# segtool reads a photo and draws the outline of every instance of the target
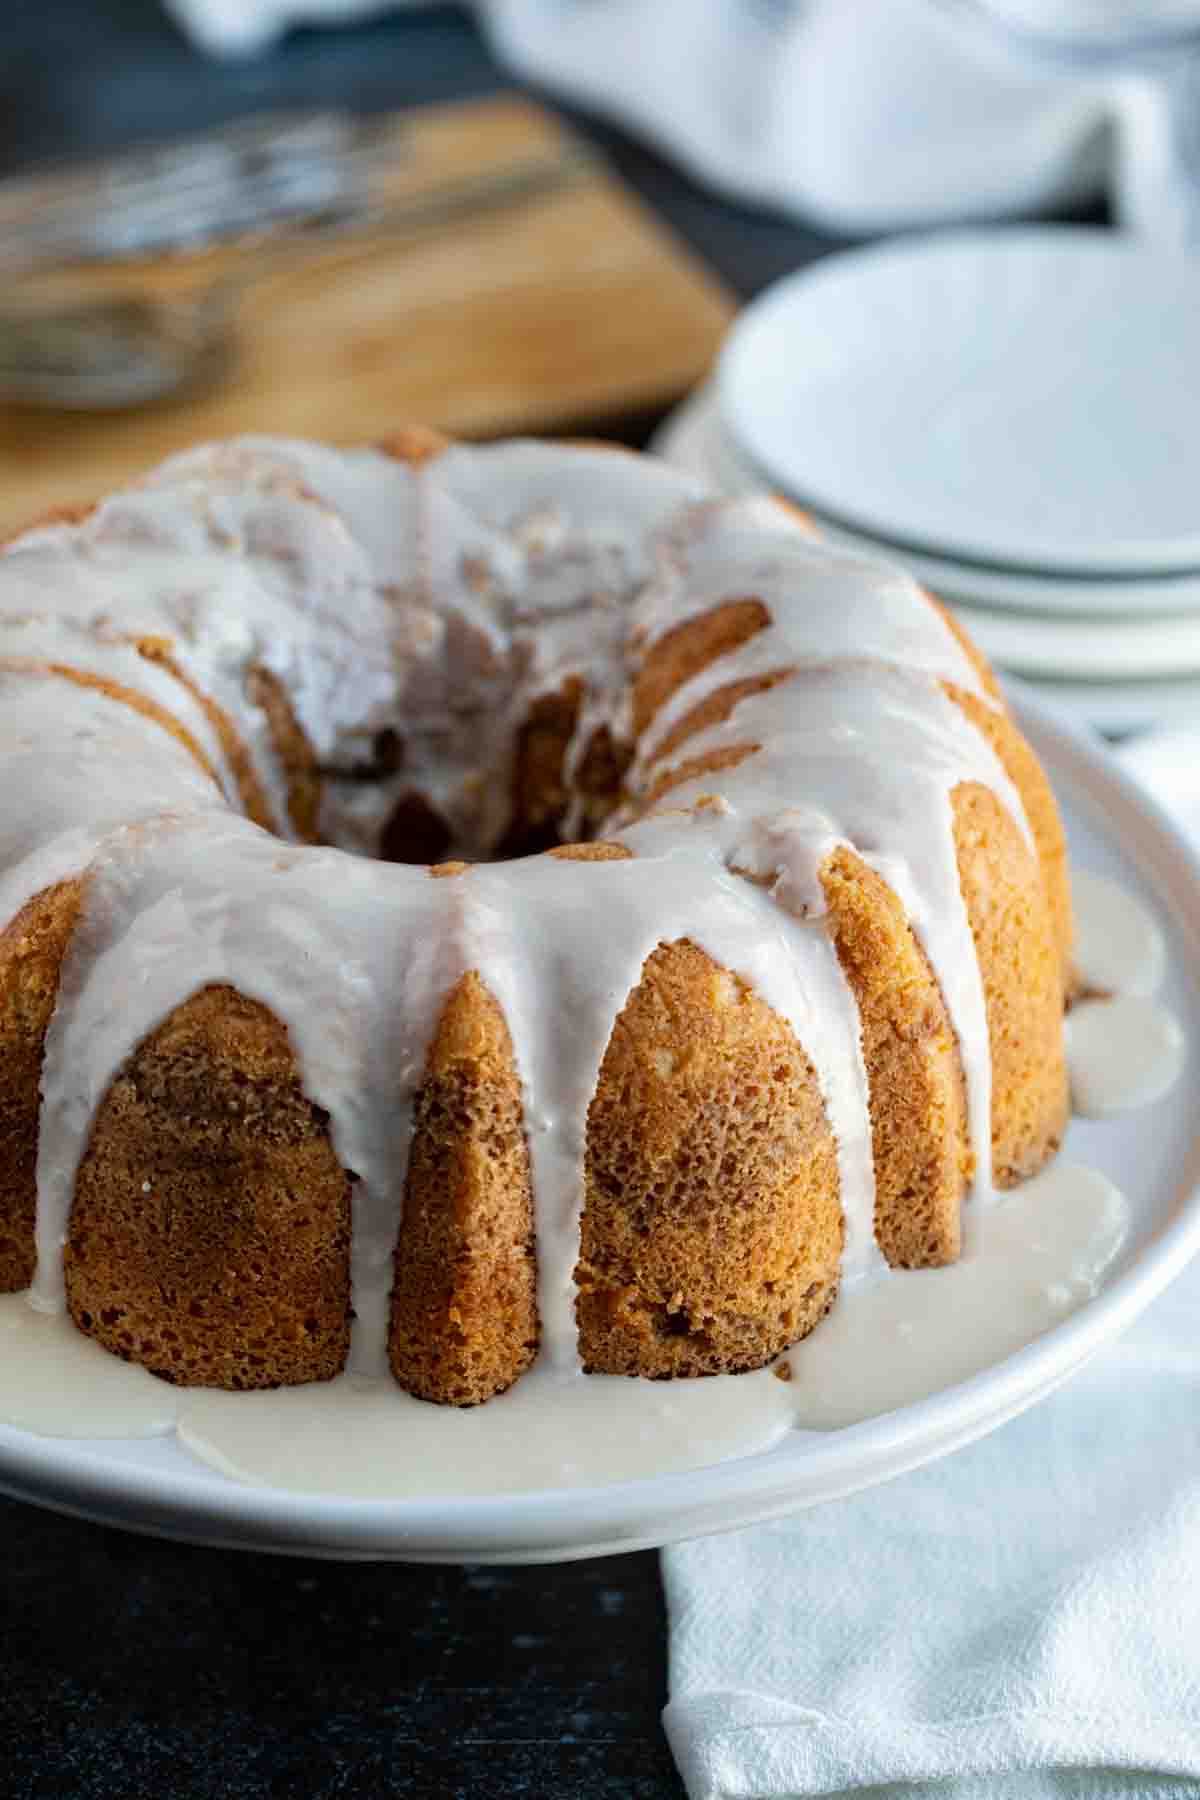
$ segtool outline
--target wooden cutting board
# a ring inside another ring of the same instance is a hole
[[[348,443],[370,440],[409,420],[464,436],[602,429],[624,416],[667,407],[706,371],[732,316],[734,303],[710,273],[601,166],[566,189],[409,244],[357,240],[269,275],[248,290],[238,307],[238,359],[223,385],[202,395],[129,415],[69,415],[0,408],[0,533],[55,505],[97,495],[188,443],[248,431],[288,433]],[[551,115],[522,98],[506,97],[398,116],[394,169],[389,161],[377,192],[396,198],[554,148],[564,134]],[[54,278],[73,294],[116,289],[168,297],[237,267],[245,246],[126,266],[82,269]]]

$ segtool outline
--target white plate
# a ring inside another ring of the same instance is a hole
[[[1165,726],[1179,726],[1200,724],[1200,679],[1159,681],[1090,683],[1026,678],[1025,689],[1070,724],[1119,738]]]
[[[1152,788],[1174,821],[1193,842],[1200,843],[1200,782],[1196,767],[1200,751],[1200,733],[1197,729],[1200,717],[1189,728],[1151,733],[1121,747],[1117,753],[1122,767]]]
[[[0,1491],[93,1519],[185,1540],[347,1559],[532,1562],[645,1547],[742,1525],[843,1496],[900,1474],[981,1436],[1050,1391],[1133,1320],[1200,1247],[1200,1143],[1195,1062],[1173,1093],[1140,1114],[1101,1124],[1072,1123],[1068,1153],[1109,1173],[1134,1207],[1131,1238],[1103,1292],[1067,1321],[992,1369],[917,1404],[835,1433],[796,1432],[768,1452],[696,1471],[593,1489],[437,1500],[358,1501],[236,1485],[196,1463],[171,1438],[132,1442],[55,1440],[0,1426]],[[1021,698],[1020,715],[1058,788],[1078,864],[1116,876],[1149,904],[1163,923],[1169,951],[1168,993],[1193,1047],[1200,1045],[1200,867],[1169,822],[1095,745]]]
[[[1118,736],[1164,725],[1200,722],[1200,677],[1128,679],[1129,669],[1119,670],[1120,678],[1097,680],[1033,675],[1028,668],[1021,670],[1031,690],[1075,724]],[[659,428],[650,449],[675,466],[736,495],[771,491],[772,484],[741,455],[721,427],[712,388],[699,389]],[[839,528],[814,513],[814,520],[831,539],[901,562],[920,581],[942,597],[953,598],[953,576],[966,566],[928,557]],[[1154,583],[1078,582],[1066,585],[1075,590],[1094,589],[1107,595],[1118,587],[1132,594],[1154,586],[1181,591],[1186,585],[1192,603],[1200,603],[1200,580],[1189,583],[1162,578]],[[972,609],[966,621],[973,635],[1003,664],[1004,656],[986,639],[987,623],[1002,624],[994,612],[989,622],[982,610]],[[1029,594],[1034,577],[996,577]],[[1186,621],[1186,629],[1200,633],[1200,618]],[[996,600],[997,605],[1018,605],[1016,595]],[[1093,619],[1093,625],[1106,631],[1110,621]],[[1175,627],[1184,621],[1167,619],[1156,623]],[[1047,581],[1046,588],[1064,585]]]
[[[1166,615],[1188,614],[1200,640],[1200,575],[1160,575],[1139,579],[1057,576],[1025,571],[1000,570],[956,560],[851,530],[822,516],[809,503],[814,517],[827,535],[902,562],[921,583],[941,595],[992,609],[1042,615],[1081,614],[1093,621],[1132,616],[1145,626],[1148,615],[1157,615],[1151,630],[1166,622]],[[666,460],[733,493],[785,491],[734,443],[720,413],[714,386],[699,388],[660,428],[651,447]]]
[[[1194,675],[1200,671],[1200,618],[1149,622],[1058,620],[986,611],[943,591],[939,596],[955,605],[966,626],[987,656],[1001,667],[1022,674],[1096,682]]]
[[[1200,262],[1105,231],[1041,227],[948,233],[835,255],[775,285],[749,306],[732,329],[717,369],[721,412],[737,442],[792,496],[858,529],[940,553],[1017,568],[1099,575],[1178,572],[1200,568],[1195,472],[1200,462]]]

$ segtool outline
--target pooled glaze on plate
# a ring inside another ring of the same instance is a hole
[[[1127,1202],[1103,1174],[1063,1158],[1018,1190],[967,1210],[963,1258],[945,1269],[905,1272],[869,1267],[850,1279],[831,1317],[779,1366],[753,1375],[661,1383],[593,1376],[543,1364],[488,1406],[464,1411],[416,1401],[387,1381],[348,1372],[331,1383],[252,1394],[173,1388],[103,1352],[61,1318],[35,1312],[23,1294],[0,1298],[0,1420],[52,1436],[126,1439],[175,1433],[192,1455],[237,1480],[289,1490],[360,1497],[498,1493],[588,1486],[683,1470],[768,1450],[793,1428],[831,1430],[909,1404],[986,1368],[1068,1317],[1096,1293],[1122,1247],[1128,1223]],[[1150,915],[1115,884],[1085,876],[1077,882],[1081,971],[1090,982],[1119,970],[1132,995],[1166,1022],[1171,1016],[1144,994],[1162,974],[1162,939]],[[1140,1104],[1138,1041],[1119,1028],[1121,999],[1083,1003],[1109,1013],[1109,1046],[1131,1048],[1119,1077],[1129,1105]]]

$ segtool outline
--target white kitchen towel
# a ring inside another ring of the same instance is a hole
[[[975,1446],[872,1491],[780,1522],[673,1548],[662,1556],[670,1623],[670,1699],[664,1722],[691,1800],[782,1800],[786,1797],[853,1794],[893,1800],[1198,1800],[1200,1784],[1200,1262],[1122,1338],[1055,1395]],[[1120,754],[1200,844],[1200,733],[1199,729],[1148,735]]]
[[[794,0],[478,0],[475,9],[498,55],[516,72],[623,123],[732,196],[793,211],[837,231],[857,233],[1033,211],[1107,185],[1121,220],[1162,240],[1200,243],[1200,0]],[[289,25],[355,18],[407,0],[164,0],[183,28],[214,54],[253,54]]]
[[[691,1800],[759,1800],[866,1793],[878,1800],[1039,1800],[1070,1795],[1075,1800],[1197,1800],[1200,1788],[1200,1266],[1195,1264],[1128,1334],[1052,1397],[981,1442],[939,1463],[860,1495],[779,1522],[672,1548],[662,1558],[670,1622],[670,1695],[664,1723]]]

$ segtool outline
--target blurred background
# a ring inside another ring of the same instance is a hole
[[[405,7],[341,29],[293,29],[258,51],[221,60],[202,53],[156,0],[51,0],[47,7],[14,9],[5,22],[1,79],[4,172],[39,171],[64,156],[86,157],[203,132],[215,137],[157,173],[166,199],[146,206],[168,238],[131,266],[95,263],[56,277],[67,302],[89,292],[198,293],[215,272],[253,275],[236,302],[238,357],[223,373],[217,411],[180,404],[133,429],[120,419],[20,420],[25,441],[49,432],[62,485],[80,442],[109,458],[151,454],[235,418],[238,395],[260,429],[334,430],[336,422],[277,391],[296,382],[311,333],[349,414],[361,411],[360,437],[410,414],[458,431],[601,427],[642,434],[709,364],[738,294],[748,294],[822,248],[823,237],[720,200],[630,137],[570,108],[500,64],[469,10],[457,6]],[[137,180],[151,181],[155,165],[146,160],[118,176],[80,166],[80,191],[60,199],[45,188],[0,202],[10,292],[31,311],[49,290],[45,266],[71,260],[73,247],[114,257],[138,235]],[[469,205],[411,246],[399,222],[323,259],[314,244],[339,198],[347,213],[528,165],[565,151],[559,121],[601,152],[571,192],[533,194],[526,204],[472,218]],[[255,269],[254,211],[291,200],[274,239],[311,240],[290,270]],[[6,354],[30,386],[51,354],[27,335]],[[187,231],[208,229],[225,256],[187,244]],[[228,129],[261,137],[239,160]],[[72,228],[99,241],[71,246]],[[53,243],[56,211],[68,214]]]
[[[1178,317],[1196,310],[1161,271],[1200,239],[1200,0],[480,0],[472,7],[361,0],[49,0],[6,10],[0,45],[0,531],[110,488],[185,443],[250,430],[362,442],[414,419],[474,438],[525,432],[602,434],[652,448],[727,488],[784,490],[851,547],[893,555],[967,614],[984,648],[1079,722],[1118,737],[1200,717],[1200,553],[1175,519],[1160,456],[1136,460],[1137,447],[1185,432],[1171,409],[1191,380],[1198,347],[1174,319],[1174,361],[1142,369],[1169,288]],[[853,301],[888,319],[852,350],[804,275],[831,253],[883,241],[923,245],[948,242],[951,262],[916,259],[892,278],[911,311],[909,333],[857,282]],[[924,427],[932,356],[944,386],[989,379],[1007,406],[979,403],[966,454]],[[1123,439],[1120,502],[1142,531],[1112,524],[1112,544],[1087,516],[1096,442],[1115,431]],[[1090,301],[1055,305],[1076,282],[1080,229],[1142,252],[1131,277],[1088,276]],[[765,366],[764,308],[744,307],[793,276],[768,335],[776,421],[748,368]],[[872,408],[820,385],[837,357],[851,358]],[[1002,262],[983,271],[961,229],[999,224]],[[870,486],[867,451],[908,476],[905,495]],[[1037,494],[1060,496],[1057,541],[1034,528]],[[949,279],[976,297],[961,320],[937,313]],[[824,468],[827,409],[850,471]],[[1112,387],[1114,331],[1123,378],[1102,420],[1094,398]],[[1057,385],[1051,428],[1032,419]],[[1174,443],[1175,468],[1200,445]],[[787,420],[812,419],[806,442]],[[899,368],[909,389],[884,393]]]

